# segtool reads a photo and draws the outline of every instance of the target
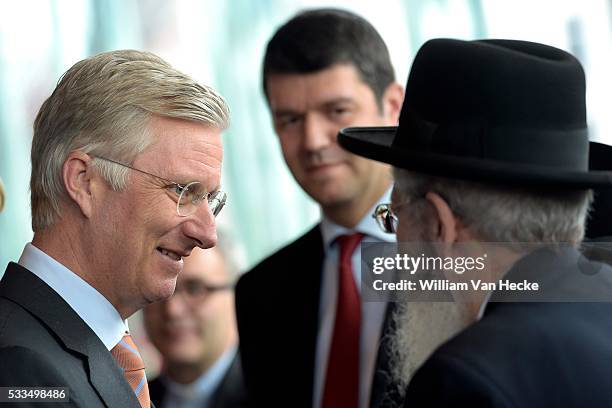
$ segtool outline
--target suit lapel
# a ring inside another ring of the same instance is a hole
[[[165,386],[158,375],[158,377],[148,382],[149,388],[149,392],[152,405],[154,402],[162,404],[164,396],[165,396],[166,390]]]
[[[256,406],[282,406],[287,402],[294,408],[312,408],[316,341],[318,329],[319,298],[324,250],[319,225],[263,261],[240,279],[237,289],[236,302],[241,341],[240,349],[246,385]]]
[[[279,269],[274,284],[277,285],[274,295],[266,300],[266,309],[272,312],[268,325],[270,333],[278,333],[272,351],[270,342],[264,337],[266,344],[262,344],[262,349],[267,349],[277,357],[274,362],[275,367],[268,372],[281,376],[276,383],[276,399],[294,401],[294,407],[312,407],[312,398],[314,386],[314,370],[318,324],[319,302],[324,249],[322,237],[319,226],[315,226],[307,233],[284,249],[281,257],[274,260]]]
[[[88,339],[88,360],[90,377],[90,381],[101,397],[109,407],[119,406],[124,407],[141,407],[133,391],[127,382],[123,377],[123,373],[112,356],[97,337]]]
[[[237,353],[224,376],[213,396],[211,402],[211,407],[240,407],[245,405],[246,398],[239,355]]]
[[[83,356],[87,361],[89,369],[89,380],[107,406],[112,407],[140,407],[139,403],[129,385],[123,378],[122,372],[107,349],[97,336],[66,302],[44,282],[28,270],[15,263],[10,262],[0,285],[0,296],[7,298],[20,305],[44,323],[61,341],[65,347]]]
[[[307,405],[311,406],[314,387],[314,373],[316,354],[316,347],[319,321],[318,323],[321,284],[324,253],[323,240],[319,226],[315,226],[304,238],[304,242],[299,251],[300,256],[291,262],[299,261],[299,268],[293,276],[296,284],[294,287],[299,288],[299,297],[294,298],[292,302],[295,307],[288,310],[292,315],[285,320],[294,326],[290,332],[295,334],[295,338],[290,340],[289,344],[297,344],[299,348],[298,359],[298,368],[293,372],[303,373],[303,378],[299,385],[302,397],[297,401],[308,401]],[[296,308],[300,312],[299,319],[295,315]],[[295,295],[295,290],[288,293]]]

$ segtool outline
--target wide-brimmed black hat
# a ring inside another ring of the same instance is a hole
[[[353,153],[402,168],[433,175],[482,181],[571,188],[583,188],[612,186],[612,171],[588,171],[589,144],[586,120],[584,71],[577,59],[565,51],[538,43],[510,40],[488,40],[466,41],[436,38],[425,43],[415,56],[406,87],[406,95],[397,127],[359,127],[342,129],[338,138],[340,145]]]

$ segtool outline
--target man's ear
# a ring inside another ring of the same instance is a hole
[[[404,91],[401,85],[396,82],[392,82],[385,90],[382,100],[383,104],[383,114],[387,121],[389,126],[393,126],[398,124],[402,105],[404,98]]]
[[[458,221],[445,199],[435,192],[428,192],[425,197],[430,203],[434,209],[438,219],[438,225],[437,240],[443,243],[452,243],[458,240]]]
[[[64,186],[69,196],[78,207],[83,215],[88,218],[91,216],[93,203],[92,186],[92,180],[94,173],[91,164],[92,157],[80,151],[73,151],[67,157],[62,167],[62,174]]]

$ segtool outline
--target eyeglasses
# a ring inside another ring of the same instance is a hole
[[[374,212],[372,216],[377,222],[377,223],[382,230],[387,233],[396,233],[398,223],[398,219],[396,215],[393,211],[390,203],[384,203],[376,206]]]
[[[163,181],[167,184],[164,188],[171,190],[177,197],[177,212],[179,216],[184,217],[188,216],[194,213],[203,201],[207,201],[209,209],[215,218],[225,205],[227,200],[227,193],[219,190],[212,192],[208,192],[200,182],[195,181],[185,184],[181,184],[142,170],[138,169],[126,164],[100,156],[93,156],[93,157],[119,165],[127,168],[156,178]]]
[[[217,285],[210,284],[199,280],[188,280],[182,284],[177,286],[173,295],[181,294],[184,300],[192,304],[197,304],[201,303],[212,294],[216,292],[230,290],[235,286],[231,283],[228,283]]]
[[[398,218],[395,212],[392,208],[391,203],[383,203],[376,206],[372,216],[377,222],[377,223],[382,230],[387,233],[396,233],[398,225]],[[397,211],[403,206],[408,204],[408,202],[404,202],[396,206]]]

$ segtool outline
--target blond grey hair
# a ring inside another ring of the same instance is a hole
[[[592,190],[533,189],[495,185],[426,175],[402,169],[394,168],[395,188],[401,197],[408,199],[422,197],[428,192],[436,192],[446,200],[454,213],[484,241],[510,243],[580,243],[584,236],[585,224],[592,198]]]
[[[147,131],[147,124],[152,115],[183,119],[200,123],[224,130],[229,124],[229,109],[223,98],[211,88],[197,83],[188,76],[171,67],[167,62],[152,53],[129,50],[102,53],[78,62],[63,75],[52,94],[43,104],[35,120],[31,156],[32,165],[31,182],[32,229],[36,231],[52,225],[60,215],[60,203],[66,196],[62,175],[62,166],[69,153],[76,150],[96,156],[110,157],[116,160],[130,163],[154,141]],[[95,158],[92,163],[115,190],[125,188],[127,169]]]

